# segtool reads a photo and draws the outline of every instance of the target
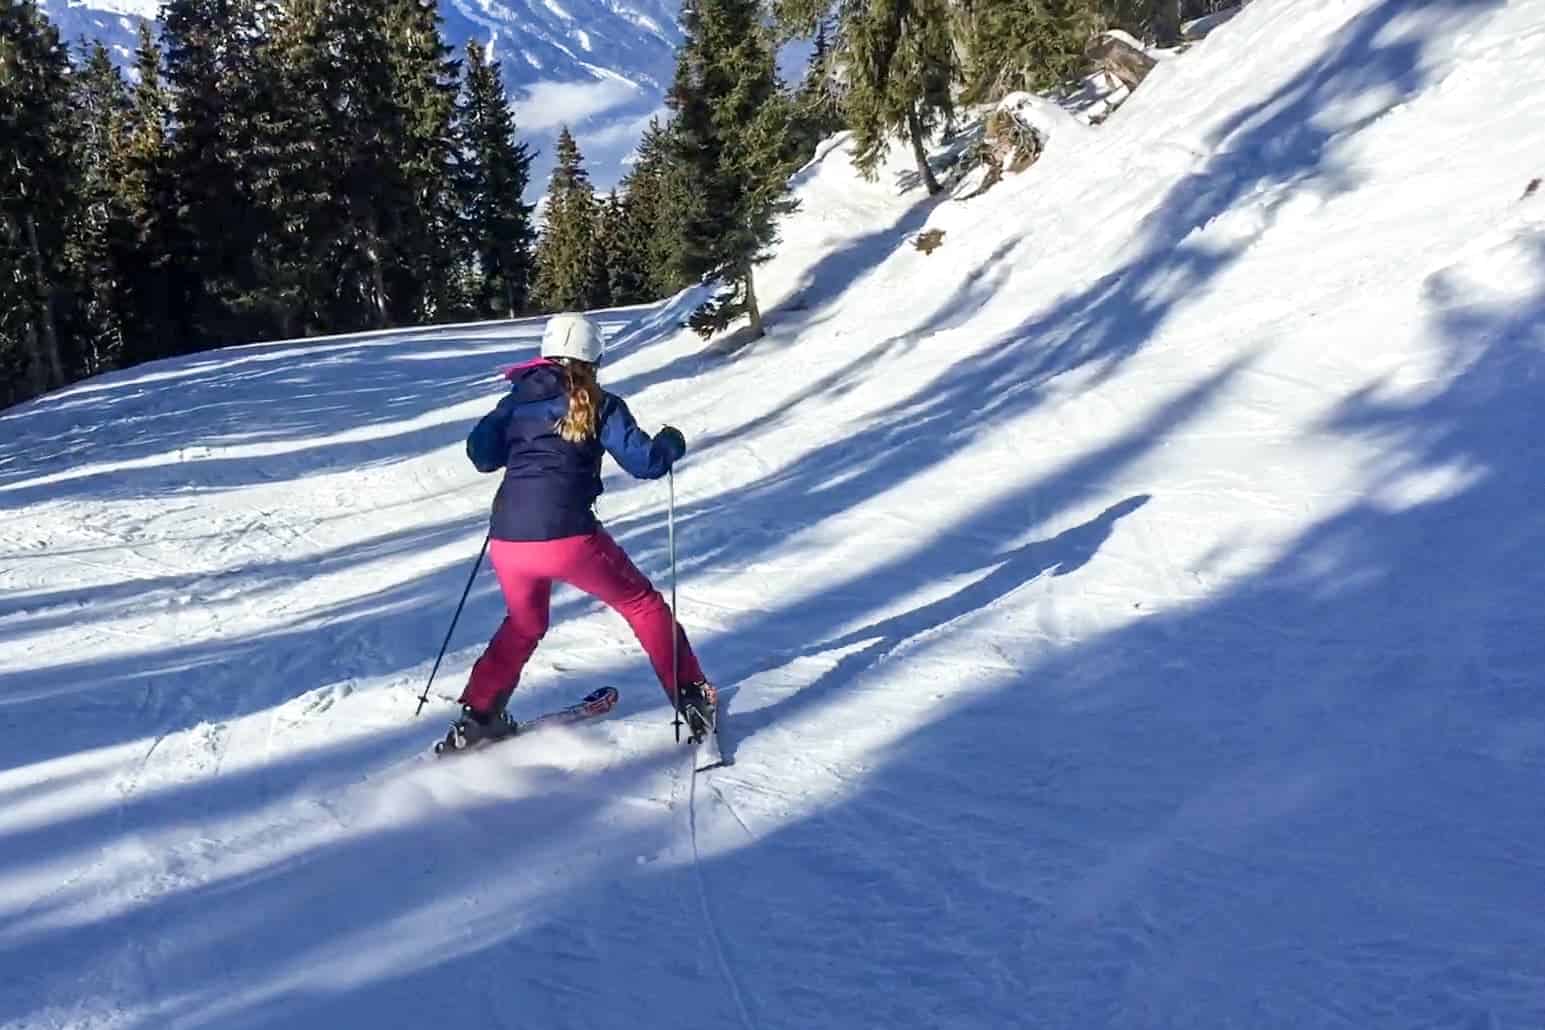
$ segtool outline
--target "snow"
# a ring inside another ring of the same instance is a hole
[[[1057,103],[1044,97],[1022,92],[1016,92],[1008,95],[996,105],[998,110],[1009,112],[1021,123],[1033,129],[1049,147],[1051,140],[1082,139],[1090,134],[1089,128]],[[1066,145],[1059,141],[1058,146]]]
[[[725,698],[728,768],[691,778],[662,698],[620,620],[569,591],[512,707],[528,717],[612,682],[623,699],[608,719],[447,763],[423,758],[501,608],[491,576],[479,576],[424,719],[411,714],[479,546],[493,484],[464,462],[463,434],[499,395],[498,367],[536,346],[539,319],[232,348],[101,376],[0,416],[0,1027],[426,1027],[1537,1027],[1545,1024],[1545,820],[1536,801],[1545,770],[1544,621],[1545,198],[1524,195],[1545,151],[1545,4],[1260,0],[1166,63],[1099,127],[1056,132],[1039,162],[970,200],[924,198],[905,147],[867,183],[837,138],[796,179],[801,206],[758,280],[771,335],[731,350],[674,329],[699,295],[602,316],[615,344],[604,375],[647,426],[680,425],[692,447],[675,480],[682,616]],[[666,587],[665,486],[609,472],[601,515],[644,570]],[[945,233],[931,255],[910,245],[927,228]]]
[[[1182,39],[1193,40],[1202,38],[1220,25],[1231,19],[1242,10],[1242,6],[1235,6],[1216,11],[1212,13],[1186,21],[1181,26]]]
[[[1116,40],[1140,52],[1146,52],[1148,48],[1139,40],[1127,31],[1119,29],[1106,29],[1102,35]]]
[[[162,0],[94,0],[88,5],[71,0],[61,3],[56,0],[44,0],[38,5],[53,18],[64,13],[71,8],[89,7],[90,10],[130,16],[137,19],[154,20],[159,16]],[[126,28],[132,32],[137,32],[137,26],[126,24]]]

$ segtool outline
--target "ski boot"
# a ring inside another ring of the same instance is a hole
[[[717,691],[710,683],[702,682],[684,685],[679,688],[680,711],[687,721],[689,732],[689,740],[693,743],[699,743],[710,734],[716,732],[717,702]]]
[[[451,725],[446,737],[435,745],[435,754],[469,750],[483,743],[502,740],[519,733],[519,725],[501,708],[493,713],[478,713],[469,706],[463,705],[461,717]]]

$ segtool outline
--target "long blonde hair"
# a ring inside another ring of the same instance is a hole
[[[568,393],[568,411],[556,426],[559,435],[567,442],[580,444],[596,437],[599,412],[602,402],[602,392],[597,382],[595,364],[572,359],[559,359],[558,363],[565,371]]]

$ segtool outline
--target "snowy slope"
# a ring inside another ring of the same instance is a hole
[[[512,708],[530,715],[608,681],[624,692],[613,718],[448,764],[420,758],[453,706],[410,715],[481,539],[492,484],[464,463],[461,437],[499,393],[494,368],[535,345],[537,321],[236,348],[100,377],[0,416],[0,1027],[1496,1027],[1545,1026],[1545,813],[1544,620],[1545,195],[1526,186],[1545,171],[1545,5],[1259,0],[1153,77],[1098,130],[1061,124],[1040,163],[973,200],[926,201],[899,155],[876,184],[855,178],[840,143],[798,177],[803,207],[762,279],[773,335],[731,354],[669,330],[676,309],[608,313],[616,347],[605,376],[649,426],[682,425],[693,448],[676,481],[683,617],[727,700],[730,767],[695,779],[670,739],[667,710],[619,619],[569,592]],[[666,583],[664,487],[609,474],[602,516],[657,583]],[[475,588],[436,690],[453,694],[502,608],[486,572]],[[909,244],[926,227],[946,234],[930,256]]]

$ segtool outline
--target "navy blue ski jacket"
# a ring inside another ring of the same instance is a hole
[[[494,410],[479,421],[467,438],[467,455],[477,469],[485,474],[504,468],[504,476],[493,504],[490,531],[494,540],[539,541],[588,534],[599,528],[592,506],[603,490],[600,471],[603,450],[634,477],[652,479],[665,475],[676,456],[672,447],[662,446],[639,427],[622,399],[604,390],[596,438],[577,444],[563,440],[555,427],[569,407],[564,369],[552,362],[538,361],[510,370],[511,389]]]

